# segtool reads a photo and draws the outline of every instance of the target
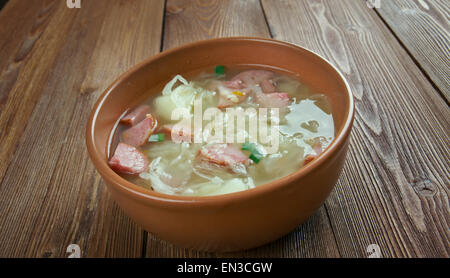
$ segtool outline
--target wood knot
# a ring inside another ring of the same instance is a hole
[[[84,96],[85,95],[89,95],[95,92],[96,90],[96,88],[89,87],[85,87],[80,89],[80,94]]]
[[[52,256],[53,252],[49,251],[44,251],[42,255],[42,258],[50,258]]]
[[[365,30],[364,27],[359,26],[357,25],[351,24],[348,24],[344,25],[344,30],[349,33],[356,33],[354,34],[364,33]]]
[[[177,14],[183,11],[183,8],[176,5],[169,5],[171,4],[167,5],[166,10],[168,14]]]
[[[427,179],[419,179],[412,183],[412,186],[416,193],[421,196],[430,197],[434,196],[437,192],[437,188],[436,186],[431,180]]]

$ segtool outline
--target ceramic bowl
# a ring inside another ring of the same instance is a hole
[[[277,239],[287,234],[308,219],[324,202],[332,190],[341,172],[345,158],[354,115],[354,104],[350,88],[341,73],[322,57],[302,47],[289,43],[267,39],[239,37],[216,39],[196,42],[163,52],[135,66],[118,78],[100,97],[93,109],[86,130],[86,137],[88,152],[97,170],[104,180],[113,198],[127,215],[149,232],[160,238],[181,247],[210,251],[234,251],[256,247]],[[230,65],[260,65],[283,69],[298,75],[300,80],[316,91],[327,95],[331,104],[335,126],[335,139],[327,149],[315,160],[292,174],[256,188],[229,194],[205,197],[174,196],[157,193],[130,183],[114,172],[107,164],[109,139],[119,117],[128,109],[136,105],[151,88],[168,81],[175,75],[223,64]]]

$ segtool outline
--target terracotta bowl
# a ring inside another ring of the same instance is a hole
[[[144,61],[119,77],[101,96],[94,107],[87,125],[86,138],[89,154],[97,170],[105,181],[112,196],[127,215],[149,232],[180,247],[211,251],[234,251],[256,247],[272,241],[287,234],[309,218],[323,203],[335,185],[343,166],[354,115],[354,106],[353,99],[349,86],[339,71],[323,58],[312,52],[296,45],[274,40],[244,37],[207,40],[186,45],[166,51]],[[311,163],[288,176],[253,189],[230,194],[207,197],[189,197],[160,194],[133,184],[116,174],[107,164],[108,140],[117,120],[123,112],[137,104],[137,100],[142,100],[143,94],[148,94],[149,89],[169,80],[176,74],[181,74],[220,64],[233,65],[261,65],[279,68],[298,74],[300,80],[318,92],[326,94],[331,104],[335,123],[336,137],[332,143],[320,156]]]

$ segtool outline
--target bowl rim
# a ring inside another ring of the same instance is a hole
[[[197,41],[179,46],[159,53],[150,57],[135,65],[123,73],[100,95],[91,111],[86,128],[86,143],[89,155],[96,169],[105,181],[120,191],[137,200],[147,203],[151,202],[159,205],[172,206],[186,205],[190,206],[194,205],[196,206],[223,205],[242,201],[259,195],[263,195],[278,190],[293,181],[298,180],[312,172],[322,164],[330,157],[341,149],[350,133],[354,117],[355,109],[354,98],[350,87],[346,79],[340,71],[324,57],[311,50],[293,43],[266,38],[238,36],[240,37],[231,37],[210,39]],[[209,196],[192,196],[172,195],[156,192],[152,190],[141,187],[126,180],[116,173],[103,161],[103,157],[96,147],[95,142],[94,129],[97,115],[104,102],[112,91],[122,82],[148,64],[156,60],[182,50],[202,45],[213,43],[228,42],[228,41],[257,42],[269,44],[280,45],[286,47],[295,48],[316,56],[322,60],[336,72],[345,86],[348,99],[348,109],[344,118],[344,123],[336,133],[335,137],[329,146],[314,160],[291,174],[256,187],[242,191],[225,194]]]

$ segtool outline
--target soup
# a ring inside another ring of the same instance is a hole
[[[160,193],[175,195],[197,196],[220,195],[250,189],[291,174],[316,158],[334,139],[335,131],[331,108],[326,96],[318,92],[314,92],[290,73],[253,67],[231,67],[217,66],[193,75],[186,79],[180,75],[176,76],[162,88],[160,93],[134,108],[119,119],[119,125],[113,133],[113,137],[109,162],[110,167],[128,181]]]

